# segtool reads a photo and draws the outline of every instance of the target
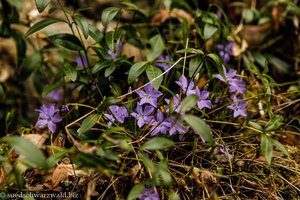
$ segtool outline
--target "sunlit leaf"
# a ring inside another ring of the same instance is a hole
[[[283,122],[283,117],[280,115],[274,115],[265,126],[264,132],[265,131],[267,132],[272,131],[278,129],[283,124],[282,120]]]
[[[150,39],[149,44],[150,44],[150,48],[148,48],[146,52],[147,54],[147,59],[148,61],[152,61],[162,54],[162,53],[164,46],[164,42],[160,34],[158,34],[154,36]]]
[[[86,40],[88,38],[89,32],[89,25],[88,20],[84,17],[80,15],[76,15],[75,17],[74,15],[74,20],[79,27],[83,34]]]
[[[287,156],[289,155],[288,151],[287,150],[284,145],[283,145],[279,142],[277,140],[271,139],[272,142],[274,146],[284,154]]]
[[[65,20],[57,18],[48,18],[44,19],[36,23],[31,27],[30,27],[28,31],[26,32],[25,37],[27,37],[32,34],[50,25],[54,23],[61,22],[65,22]]]
[[[150,81],[159,76],[163,73],[161,69],[157,67],[152,65],[148,65],[146,69],[146,74],[149,80]],[[161,76],[161,77],[157,79],[154,81],[153,82],[153,86],[156,90],[157,89],[160,87],[161,83],[163,80],[163,76]]]
[[[121,9],[119,8],[114,7],[111,7],[104,9],[102,13],[101,18],[103,25],[105,26],[119,13]]]
[[[211,24],[207,23],[206,23],[204,27],[203,33],[204,37],[205,40],[210,39],[218,30],[219,29],[215,26]]]
[[[68,62],[64,63],[64,65],[63,70],[65,74],[70,80],[74,82],[75,80],[76,82],[77,76],[77,66],[75,62]]]
[[[100,116],[97,114],[92,114],[90,115],[86,118],[85,118],[81,124],[79,131],[78,129],[78,134],[81,135],[90,130],[96,123],[99,119]]]
[[[36,6],[38,10],[40,13],[44,11],[44,9],[48,6],[51,1],[52,0],[35,0]]]

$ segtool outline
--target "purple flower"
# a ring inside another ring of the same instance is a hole
[[[217,47],[219,51],[219,54],[221,57],[224,63],[225,63],[229,62],[230,58],[231,57],[233,53],[232,50],[233,52],[233,47],[234,43],[232,42],[228,43],[227,45],[219,44],[218,43]]]
[[[183,92],[188,96],[192,94],[195,94],[195,90],[193,89],[194,87],[194,82],[192,81],[188,81],[188,80],[183,74],[179,79],[179,81],[176,81],[176,84],[180,86]]]
[[[230,158],[228,159],[232,159],[233,157],[230,153],[226,151],[224,146],[221,146],[220,148],[220,152],[226,156]]]
[[[145,86],[144,90],[139,90],[135,92],[139,95],[140,99],[141,97],[140,105],[146,104],[146,103],[150,104],[155,107],[157,107],[157,98],[161,96],[163,94],[157,90],[153,89],[153,84],[151,83]]]
[[[168,105],[169,103],[168,109],[167,107],[166,112],[171,113],[173,112],[180,113],[180,98],[179,94],[177,94],[171,99],[173,100],[167,99],[165,99],[165,101]]]
[[[154,191],[154,187],[152,186],[150,187],[146,187],[143,191],[138,197],[140,200],[160,200],[159,195],[159,194]]]
[[[37,128],[42,129],[46,127],[53,133],[56,131],[56,124],[62,121],[62,120],[61,116],[56,113],[59,111],[55,104],[50,104],[46,105],[42,105],[39,109],[35,110],[39,112],[39,116],[38,120],[35,125]]]
[[[245,85],[246,87],[246,83],[239,78],[234,78],[229,81],[230,86],[229,91],[232,92],[238,92],[242,94],[244,94],[246,92]]]
[[[139,127],[141,127],[145,125],[146,124],[150,123],[154,118],[151,114],[154,110],[154,107],[149,105],[146,105],[144,109],[142,107],[140,104],[137,104],[137,113],[134,112],[130,114],[137,120],[139,121],[137,123]]]
[[[119,43],[115,52],[113,52],[110,50],[107,51],[107,52],[113,61],[117,56],[118,56],[121,51],[123,46],[122,43]]]
[[[183,125],[183,121],[181,120],[177,121],[172,117],[170,117],[165,120],[170,123],[170,127],[169,131],[170,135],[174,135],[176,133],[183,134],[187,132],[188,131]]]
[[[158,62],[153,64],[161,68],[165,71],[169,69],[171,66],[171,65],[165,62]],[[174,61],[173,60],[170,56],[166,56],[160,55],[161,56],[157,57],[157,60]]]
[[[197,86],[196,90],[196,94],[199,98],[199,101],[197,103],[198,108],[201,109],[206,108],[204,107],[211,109],[211,107],[212,105],[210,100],[207,100],[209,95],[209,92],[205,90],[204,89],[201,93],[200,90]]]
[[[62,113],[68,112],[69,110],[68,106],[66,105],[62,105],[61,110]]]
[[[112,105],[108,107],[110,108],[109,109],[111,113],[112,114],[104,114],[105,117],[109,120],[111,121],[108,124],[108,126],[111,126],[114,121],[115,123],[115,118],[120,124],[124,123],[125,118],[129,117],[128,116],[128,112],[125,106],[120,106],[120,107],[116,105]]]
[[[216,74],[215,77],[216,78],[217,78],[223,82],[228,82],[232,80],[236,74],[237,71],[233,69],[230,69],[228,73],[227,72],[227,71],[224,65],[223,66],[223,72],[224,70],[225,80],[220,74]]]
[[[234,103],[233,105],[228,106],[228,108],[234,111],[234,118],[239,117],[237,116],[242,116],[246,117],[247,115],[247,109],[245,109],[247,106],[247,102],[245,101],[240,101],[242,100],[235,95],[234,96],[233,94],[232,99]]]
[[[83,56],[82,58],[79,56],[75,58],[75,62],[77,63],[77,66],[81,67],[88,66],[88,60],[86,56]]]
[[[158,121],[153,122],[152,125],[153,127],[151,132],[151,136],[154,136],[158,134],[159,133],[161,133],[166,134],[168,130],[171,126],[171,123],[166,120],[164,120],[164,118],[163,114],[159,109],[157,112],[156,120]]]
[[[58,88],[54,90],[47,94],[44,98],[50,100],[58,101],[62,101],[63,97],[63,90],[60,86],[60,88]]]

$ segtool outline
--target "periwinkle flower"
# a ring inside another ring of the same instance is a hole
[[[173,117],[170,117],[165,120],[170,124],[169,133],[170,135],[174,135],[176,133],[183,134],[187,132],[188,131],[183,125],[183,121],[181,120],[176,121]]]
[[[216,78],[217,78],[223,82],[226,82],[227,83],[233,79],[236,74],[237,71],[233,69],[230,69],[228,73],[227,72],[227,71],[224,65],[223,64],[223,69],[225,77],[225,80],[220,74],[216,74],[215,77]]]
[[[37,128],[42,129],[48,127],[48,129],[51,131],[49,132],[55,133],[56,129],[56,124],[62,121],[62,117],[58,114],[57,113],[59,110],[56,106],[55,104],[50,104],[46,105],[42,105],[39,109],[35,110],[39,112],[39,116],[38,120],[35,125]]]
[[[113,122],[115,122],[116,119],[118,121],[116,122],[122,123],[120,124],[124,123],[125,118],[129,117],[128,116],[128,112],[125,106],[123,106],[112,105],[108,107],[110,108],[109,109],[111,113],[112,114],[104,114],[105,117],[109,120],[111,121],[108,124],[108,126],[111,126]]]
[[[120,42],[117,47],[115,52],[114,52],[110,50],[107,51],[107,52],[113,61],[117,56],[118,56],[121,51],[123,46],[121,42]]]
[[[159,194],[154,191],[154,187],[152,186],[150,187],[145,187],[141,194],[138,196],[139,200],[160,200],[159,195]]]
[[[157,107],[157,99],[163,94],[157,90],[154,89],[152,83],[150,83],[145,86],[144,90],[137,90],[136,92],[139,96],[141,98],[140,105],[147,104],[147,103],[155,107]]]
[[[146,105],[144,109],[143,108],[140,104],[137,104],[136,112],[131,113],[131,117],[132,116],[137,120],[139,121],[137,123],[140,128],[146,124],[150,123],[154,118],[151,114],[154,110],[154,107],[150,105]]]
[[[47,94],[44,98],[49,100],[58,101],[58,102],[63,100],[63,89],[60,87],[56,89]]]
[[[246,83],[239,78],[234,78],[230,80],[229,83],[230,86],[229,89],[230,92],[237,92],[243,94],[246,92],[245,85],[246,87]]]
[[[151,132],[151,136],[154,136],[158,134],[159,133],[166,134],[168,130],[171,126],[171,123],[166,120],[164,120],[164,118],[163,113],[159,110],[157,111],[156,122],[155,120],[152,124],[153,127]]]
[[[193,81],[188,81],[188,79],[183,75],[178,79],[180,80],[175,82],[175,83],[180,86],[183,92],[188,96],[194,94],[195,94],[194,86],[195,86]]]
[[[232,96],[233,103],[234,101],[233,105],[228,106],[228,108],[234,111],[234,118],[239,117],[237,116],[242,116],[246,117],[247,115],[247,111],[246,106],[247,108],[247,102],[245,101],[243,101],[235,95]]]
[[[209,94],[209,92],[205,90],[202,91],[202,93],[198,87],[196,89],[196,94],[199,98],[199,102],[198,100],[197,105],[200,108],[198,109],[202,109],[206,107],[207,108],[211,109],[211,107],[212,105],[210,100],[208,100]]]
[[[165,99],[165,101],[168,105],[168,106],[166,110],[166,112],[172,113],[173,112],[180,113],[180,103],[181,99],[179,95],[180,94],[176,94],[171,100],[169,99]]]
[[[230,59],[230,58],[233,54],[233,47],[234,43],[232,42],[228,43],[227,45],[219,44],[218,43],[217,47],[219,51],[219,54],[222,59],[224,63],[228,63]]]
[[[62,105],[61,110],[62,113],[65,113],[69,111],[69,109],[67,105]]]
[[[161,68],[165,71],[167,71],[171,66],[172,65],[164,62],[158,62],[153,64]],[[166,55],[168,56],[159,55],[161,56],[157,57],[157,60],[174,61],[173,60],[170,56]]]
[[[230,158],[228,159],[232,159],[234,157],[227,151],[226,150],[224,146],[221,146],[220,148],[220,152],[226,156]]]
[[[81,67],[88,66],[88,60],[86,56],[81,57],[79,56],[75,58],[75,62],[77,63],[77,66]]]

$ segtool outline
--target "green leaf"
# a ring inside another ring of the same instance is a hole
[[[204,35],[204,39],[207,40],[211,38],[218,30],[219,29],[215,26],[211,24],[207,23],[206,23],[204,27],[203,34]]]
[[[254,128],[260,131],[264,130],[263,129],[258,123],[251,121],[249,121],[249,124]]]
[[[31,27],[29,29],[25,35],[25,37],[27,37],[32,34],[50,25],[54,23],[61,22],[66,22],[65,20],[57,18],[47,18],[45,19],[44,19],[36,23]]]
[[[74,82],[75,80],[76,82],[77,76],[77,64],[74,62],[65,62],[64,65],[63,70],[65,74],[70,80]]]
[[[186,115],[182,117],[188,124],[190,126],[191,126],[194,131],[202,136],[207,141],[212,144],[214,143],[211,130],[207,124],[201,119],[195,116],[191,115]]]
[[[39,12],[39,13],[43,12],[46,7],[48,6],[51,1],[52,0],[35,0],[36,5],[37,9]]]
[[[284,145],[283,145],[279,142],[277,140],[271,139],[272,142],[274,146],[284,154],[287,156],[289,156],[289,154],[287,150]]]
[[[190,95],[186,97],[181,101],[180,108],[180,112],[184,112],[188,111],[194,107],[197,103],[199,99],[198,96],[193,94],[194,95]]]
[[[40,53],[41,52],[34,52],[33,54],[25,58],[20,67],[21,72],[20,75],[19,80],[21,81],[25,81],[35,69],[39,68],[42,64],[42,57]]]
[[[42,93],[42,97],[44,97],[48,95],[49,93],[58,88],[61,86],[61,83],[55,83],[57,84],[47,86],[43,89]]]
[[[283,122],[283,117],[280,115],[274,115],[265,126],[265,127],[264,131],[267,132],[275,130],[279,128],[281,128],[279,127],[283,124],[282,120]]]
[[[210,61],[213,65],[214,67],[215,65],[220,75],[225,79],[225,76],[222,64],[222,61],[218,55],[211,53],[210,52],[207,56],[209,63]],[[209,68],[208,70],[210,70]]]
[[[105,40],[107,45],[111,51],[115,52],[117,46],[120,42],[122,31],[121,29],[117,29],[116,31],[111,31],[106,33],[105,36]]]
[[[86,118],[85,118],[81,124],[80,129],[78,131],[78,135],[81,135],[90,130],[96,123],[99,119],[101,117],[97,114],[92,114],[90,115]]]
[[[84,47],[80,41],[76,36],[70,34],[64,33],[60,33],[62,34],[57,34],[50,36],[49,35],[49,40],[53,43],[59,46],[70,50],[79,51],[84,49]]]
[[[148,65],[146,69],[146,74],[149,80],[150,81],[159,76],[163,73],[161,69],[157,67],[152,65]],[[161,77],[157,79],[154,81],[153,82],[153,86],[156,90],[157,89],[160,87],[161,83],[163,80],[163,76],[161,76]]]
[[[255,18],[255,14],[253,10],[254,9],[244,9],[242,13],[242,18],[244,19],[245,23],[248,23],[252,22]]]
[[[0,83],[0,102],[2,102],[5,98],[6,95],[4,89],[2,85]]]
[[[145,17],[148,17],[148,14],[143,10],[138,7],[134,4],[130,2],[122,2],[120,3],[124,5],[128,7],[125,9],[135,11],[141,14]]]
[[[46,161],[47,163],[47,169],[49,169],[55,166],[59,161],[65,157],[68,153],[64,151],[60,152],[58,152],[53,154],[49,157],[48,157]]]
[[[152,61],[162,54],[162,53],[164,46],[164,42],[160,34],[158,34],[154,36],[150,39],[149,43],[151,47],[146,50],[147,58],[148,61]]]
[[[92,73],[94,74],[100,71],[101,69],[106,68],[111,65],[111,61],[107,60],[101,60],[99,61],[94,65],[92,69]]]
[[[271,140],[270,141],[269,137],[264,134],[261,134],[261,147],[260,145],[262,156],[263,154],[268,164],[271,164],[271,162],[273,154],[273,144]]]
[[[181,49],[176,51],[176,53],[184,53],[197,54],[202,55],[205,53],[203,51],[198,49],[192,48],[187,48],[185,49]]]
[[[103,37],[103,33],[96,27],[90,24],[89,25],[89,34],[95,41],[95,42],[99,43],[102,39]]]
[[[285,73],[290,73],[291,69],[292,68],[290,64],[289,64],[285,61],[274,56],[269,56],[269,59],[268,57],[270,64],[271,64],[277,68],[280,72]]]
[[[143,149],[150,150],[159,150],[168,148],[174,145],[174,142],[173,141],[169,139],[164,137],[158,137],[160,136],[152,138],[149,141],[145,142],[142,146]]]
[[[14,148],[19,154],[23,155],[25,160],[28,161],[34,165],[44,168],[48,167],[47,166],[46,158],[45,157],[40,149],[31,142],[30,141],[20,137],[16,136],[12,136],[10,137],[6,137],[2,139],[5,143],[6,142]]]
[[[20,32],[16,30],[12,29],[11,31],[11,35],[12,35],[15,41],[17,52],[17,65],[20,66],[24,59],[26,55],[26,46],[27,48],[26,42],[24,38]]]
[[[84,17],[79,15],[75,15],[74,18],[74,20],[79,27],[83,34],[86,40],[88,38],[89,32],[89,25],[88,20]]]
[[[105,26],[119,13],[121,9],[119,8],[114,7],[111,7],[104,9],[102,13],[101,19],[104,26]]]
[[[128,83],[130,84],[134,82],[145,70],[146,68],[146,64],[149,62],[145,61],[143,61],[141,62],[136,63],[130,68],[128,76]]]
[[[145,155],[141,154],[143,153],[138,153],[138,156],[142,161],[145,167],[153,173],[153,171],[154,173],[156,169],[154,164],[151,160],[150,158]]]
[[[127,197],[127,200],[135,200],[143,191],[145,187],[144,184],[140,183],[135,185],[134,185],[132,189],[130,191]]]
[[[104,72],[105,77],[108,77],[115,71],[116,67],[115,63],[111,63],[109,67],[105,69],[105,74]]]
[[[191,79],[193,75],[194,77],[196,73],[197,74],[199,72],[203,65],[202,66],[202,61],[203,57],[199,56],[196,57],[191,59],[189,63],[189,76]]]

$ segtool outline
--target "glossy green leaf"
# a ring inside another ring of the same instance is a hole
[[[201,135],[205,140],[212,144],[214,143],[213,137],[212,136],[212,132],[210,128],[203,120],[198,117],[191,115],[186,115],[182,117],[187,123],[196,133]]]
[[[97,114],[92,114],[90,115],[83,120],[81,124],[79,131],[78,129],[78,134],[81,135],[90,130],[96,123],[99,119],[100,116]]]
[[[31,142],[30,141],[20,137],[16,136],[12,136],[10,137],[6,137],[1,140],[5,142],[6,142],[14,148],[19,154],[23,155],[25,160],[39,167],[46,168],[47,166],[46,158],[43,154],[41,150]]]
[[[224,78],[225,78],[225,76],[223,68],[222,61],[218,55],[212,53],[208,53],[210,54],[207,54],[207,57],[208,61],[212,63],[212,65],[216,67],[220,75]]]
[[[145,11],[141,9],[134,4],[130,2],[126,2],[124,1],[120,3],[124,5],[128,7],[125,9],[135,11],[141,14],[145,17],[149,16],[148,15]]]
[[[136,63],[130,68],[128,76],[128,83],[130,84],[134,82],[146,69],[147,63],[149,62],[145,61],[140,62]]]
[[[289,156],[289,154],[287,150],[284,145],[283,145],[279,142],[277,140],[271,139],[272,142],[274,146],[284,154],[284,155]]]
[[[33,71],[41,66],[42,62],[42,57],[40,53],[38,52],[34,52],[33,54],[25,58],[22,63],[20,67],[21,72],[20,75],[19,80],[24,81],[28,78]]]
[[[134,185],[130,191],[127,197],[127,200],[135,200],[143,191],[145,187],[144,184],[140,183],[135,185]]]
[[[57,34],[50,36],[49,35],[49,40],[53,43],[59,46],[70,50],[79,51],[84,49],[84,47],[83,45],[77,37],[73,35],[65,33],[60,33],[62,34]]]
[[[111,61],[107,60],[101,60],[99,61],[94,65],[92,69],[92,73],[94,74],[98,72],[102,69],[109,67],[111,65]]]
[[[218,30],[219,29],[215,26],[211,24],[207,23],[206,23],[204,27],[203,34],[205,40],[207,40],[211,38]]]
[[[180,112],[186,112],[193,108],[197,103],[199,99],[198,96],[193,94],[194,95],[190,95],[186,97],[181,101],[180,106]]]
[[[19,67],[22,63],[26,55],[26,49],[27,47],[26,42],[23,36],[20,32],[13,29],[12,28],[11,33],[15,41],[17,53],[17,64]]]
[[[111,7],[104,9],[102,13],[101,18],[103,25],[105,26],[119,13],[121,9],[119,8],[114,7]]]
[[[143,149],[150,150],[159,150],[168,148],[174,145],[174,142],[171,140],[167,138],[163,137],[161,137],[157,136],[157,137],[152,138],[148,141],[143,144],[142,147]]]
[[[115,31],[111,31],[106,33],[105,36],[105,40],[107,45],[111,51],[115,52],[117,47],[120,42],[122,30],[118,29]]]
[[[164,42],[160,34],[158,34],[154,36],[150,39],[149,44],[150,44],[150,48],[148,48],[146,52],[147,56],[147,60],[150,61],[152,61],[162,54],[162,53],[164,46]]]
[[[76,81],[77,77],[77,64],[74,62],[65,62],[64,64],[63,71],[68,78],[72,81],[74,81],[72,82]]]
[[[48,6],[51,1],[52,0],[35,0],[36,5],[37,9],[40,13],[44,11],[44,9]]]
[[[250,125],[254,128],[260,131],[264,130],[263,129],[260,125],[255,122],[251,121],[249,121],[249,125]]]
[[[26,32],[25,37],[27,37],[32,34],[52,24],[59,22],[65,22],[65,20],[57,18],[47,18],[45,19],[44,19],[36,23],[31,27],[30,27],[28,31]]]
[[[199,56],[192,58],[189,63],[189,77],[191,78],[197,74],[199,72],[203,65],[202,66],[202,61],[203,57],[202,56]]]
[[[109,67],[105,69],[105,74],[104,72],[105,77],[109,77],[116,69],[116,67],[115,63],[111,63]]]
[[[95,42],[99,43],[102,39],[104,36],[102,32],[96,27],[90,24],[89,25],[89,34],[95,41]]]
[[[76,15],[75,17],[74,15],[74,20],[75,22],[79,27],[83,34],[86,40],[88,38],[89,32],[89,25],[88,20],[84,17],[80,15]]]
[[[152,65],[148,65],[146,69],[146,74],[149,80],[150,81],[159,76],[163,73],[161,69],[157,67]],[[154,81],[153,82],[153,87],[156,89],[158,89],[160,86],[163,80],[163,76],[161,76],[161,77],[157,79]]]
[[[260,145],[262,155],[264,156],[268,164],[271,164],[271,162],[273,155],[273,144],[272,142],[265,134],[261,134],[261,147]]]

